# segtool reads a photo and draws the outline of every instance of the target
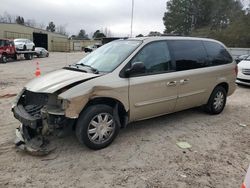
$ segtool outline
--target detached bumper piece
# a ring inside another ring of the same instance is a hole
[[[25,126],[22,123],[19,128],[16,129],[16,136],[15,145],[20,149],[32,155],[38,156],[42,156],[47,155],[56,149],[55,147],[51,147],[48,140],[46,140],[46,138],[40,135],[38,135],[32,138],[32,136],[30,133],[29,127]]]

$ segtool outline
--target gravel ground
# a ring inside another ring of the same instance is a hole
[[[203,188],[238,188],[241,184],[250,160],[250,88],[244,87],[238,87],[235,93],[228,98],[226,107],[222,114],[215,116],[208,115],[199,109],[192,109],[152,119],[130,124],[127,128],[122,130],[114,142],[107,148],[97,151],[92,151],[79,144],[73,133],[64,138],[54,138],[53,142],[58,148],[50,155],[43,157],[35,157],[19,151],[14,147],[15,129],[19,124],[10,111],[14,97],[9,96],[3,97],[3,95],[18,93],[29,80],[35,77],[34,73],[36,66],[36,62],[40,62],[40,67],[43,74],[59,68],[76,61],[83,57],[83,53],[51,53],[49,58],[34,59],[30,61],[23,60],[0,65],[0,183],[0,187],[92,187],[136,187]],[[175,144],[179,141],[186,141],[192,145],[191,149],[182,150]],[[245,123],[246,127],[239,125]]]

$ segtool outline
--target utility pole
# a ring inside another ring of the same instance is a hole
[[[133,31],[132,33],[133,27],[133,21],[134,7],[134,0],[132,0],[132,7],[131,20],[131,28],[130,37],[132,37]]]

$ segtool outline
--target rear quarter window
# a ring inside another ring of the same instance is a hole
[[[225,48],[220,44],[215,42],[207,41],[203,41],[205,47],[208,55],[209,60],[212,65],[213,66],[227,64],[232,62],[233,60],[231,56]]]

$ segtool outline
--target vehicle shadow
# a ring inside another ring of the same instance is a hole
[[[110,148],[109,147],[113,148],[119,147],[125,142],[129,139],[131,143],[141,141],[141,137],[146,134],[150,133],[151,134],[157,134],[163,130],[168,131],[173,131],[183,129],[187,129],[185,122],[188,117],[189,121],[191,117],[195,122],[197,119],[203,119],[203,117],[208,117],[212,116],[203,111],[199,106],[198,108],[194,108],[182,111],[153,118],[136,122],[129,123],[126,128],[121,129],[117,137],[111,145],[106,148]],[[73,153],[80,150],[83,152],[86,151],[97,152],[92,150],[91,150],[79,143],[75,135],[74,130],[65,137],[53,139],[53,141],[56,145],[60,152],[62,150]],[[180,127],[180,122],[182,122]],[[103,149],[99,151],[106,150]]]
[[[31,61],[35,59],[38,59],[38,57],[34,56],[33,59],[29,60],[28,60],[23,57],[20,58],[15,60],[16,59],[13,59],[9,58],[6,63],[1,63],[0,61],[0,65],[3,64],[14,63],[18,63],[26,61]]]
[[[178,124],[178,122],[183,121],[185,121],[185,118],[188,117],[193,117],[193,118],[197,117],[201,115],[206,116],[210,116],[209,114],[205,113],[202,107],[197,107],[195,108],[189,109],[173,113],[160,116],[149,119],[139,121],[135,122],[129,123],[125,129],[122,129],[121,133],[119,134],[126,134],[127,132],[131,132],[135,129],[138,131],[145,129],[153,129],[151,130],[162,128],[167,126],[173,126],[174,123]]]

